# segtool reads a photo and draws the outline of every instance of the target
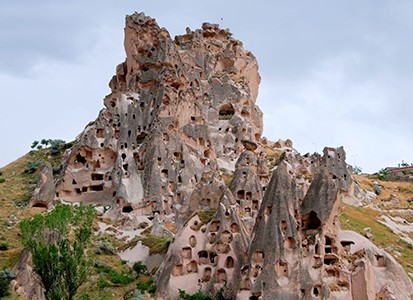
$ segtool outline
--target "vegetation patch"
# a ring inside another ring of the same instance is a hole
[[[80,205],[79,207],[74,207],[67,205],[57,205],[55,209],[45,215],[38,214],[30,220],[24,220],[20,225],[21,241],[31,254],[35,272],[40,276],[42,285],[45,290],[46,299],[73,299],[79,287],[86,282],[89,271],[89,261],[85,250],[89,243],[92,232],[92,228],[93,220],[95,215],[93,207]]]
[[[200,217],[201,222],[205,224],[210,222],[214,216],[216,212],[216,210],[198,210],[193,213],[197,215],[198,215],[199,219]]]
[[[156,290],[156,286],[154,280],[151,276],[147,275],[141,275],[140,277],[139,275],[137,286],[136,286],[139,291],[143,293],[147,292],[153,296],[154,295]]]
[[[0,271],[0,296],[1,298],[8,295],[9,293],[9,285],[11,281],[12,280],[16,277],[15,276],[10,270],[6,269]]]
[[[365,234],[364,228],[369,227],[374,238],[374,244],[380,247],[385,248],[392,246],[401,254],[400,256],[394,255],[395,259],[401,264],[408,273],[413,273],[413,249],[411,245],[402,240],[387,227],[376,220],[380,217],[378,212],[368,208],[355,207],[344,205],[340,216],[340,220],[342,229],[355,231],[362,235]]]
[[[150,255],[159,254],[166,254],[170,244],[173,240],[173,238],[169,236],[163,236],[149,235],[144,237],[140,237],[141,240],[143,245],[147,246],[149,249],[149,253]]]

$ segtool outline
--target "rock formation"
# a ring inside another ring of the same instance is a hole
[[[214,24],[204,23],[202,28],[172,39],[166,29],[160,28],[154,20],[141,13],[126,17],[125,37],[126,61],[117,66],[115,75],[109,83],[112,92],[104,100],[104,107],[95,121],[87,125],[71,150],[66,152],[59,177],[53,190],[55,201],[92,203],[110,208],[105,214],[111,218],[124,221],[124,226],[136,223],[138,218],[144,216],[155,223],[152,233],[162,235],[168,224],[177,228],[172,242],[156,273],[158,298],[177,298],[179,289],[194,293],[199,290],[212,295],[221,289],[227,299],[372,299],[378,295],[392,299],[408,299],[413,292],[412,284],[399,264],[390,256],[361,237],[340,230],[339,216],[342,199],[352,197],[353,182],[346,163],[344,148],[325,148],[323,154],[301,155],[294,150],[290,140],[271,143],[262,138],[262,113],[255,104],[260,80],[257,61],[251,53],[243,49],[242,43],[231,37],[231,33]],[[41,185],[32,203],[51,203],[50,190]],[[212,211],[212,218],[205,218],[205,213]],[[48,182],[46,173],[43,180]]]

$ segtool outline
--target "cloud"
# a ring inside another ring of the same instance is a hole
[[[68,62],[75,64],[81,63],[84,49],[91,49],[96,41],[96,28],[93,24],[92,19],[87,17],[87,12],[62,1],[15,1],[11,2],[2,2],[0,9],[0,40],[2,40],[2,46],[0,50],[0,72],[15,76],[28,76],[39,62],[46,61],[51,62],[55,61]]]
[[[411,119],[404,116],[405,112],[413,111],[413,103],[405,100],[413,96],[413,88],[406,86],[399,88],[397,84],[389,84],[398,80],[394,73],[385,70],[365,76],[359,76],[365,71],[367,60],[359,54],[349,53],[344,53],[340,55],[322,60],[314,70],[305,79],[299,80],[264,79],[261,88],[260,104],[264,114],[265,133],[272,139],[280,137],[293,139],[298,150],[313,152],[316,147],[319,153],[323,146],[337,146],[344,145],[350,156],[357,155],[359,164],[367,171],[372,172],[376,171],[381,167],[390,166],[401,160],[406,154],[403,149],[408,147],[395,148],[395,140],[403,141],[398,144],[413,146],[413,142],[408,139],[409,133],[412,123]]]
[[[264,113],[264,133],[272,139],[291,138],[300,152],[319,150],[325,145],[335,146],[344,145],[350,158],[357,157],[357,163],[370,172],[403,160],[411,160],[412,97],[413,61],[411,57],[413,42],[410,38],[413,24],[410,14],[413,8],[411,1],[401,0],[397,2],[369,1],[314,0],[301,3],[288,1],[259,1],[253,4],[245,0],[224,2],[216,0],[206,2],[129,0],[114,3],[110,0],[70,1],[40,0],[36,1],[17,0],[0,2],[0,82],[2,111],[8,112],[0,120],[2,131],[0,166],[24,153],[35,138],[57,138],[72,139],[89,121],[94,119],[102,105],[102,98],[108,91],[107,84],[114,72],[116,65],[124,60],[123,39],[124,16],[136,10],[156,18],[159,25],[167,28],[172,35],[184,33],[186,27],[199,28],[203,21],[221,23],[230,29],[258,59],[262,80],[258,102]]]

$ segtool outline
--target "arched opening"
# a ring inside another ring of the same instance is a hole
[[[190,247],[183,247],[182,250],[182,258],[185,259],[191,259],[192,257],[192,251]]]
[[[221,243],[223,242],[218,242],[216,245],[216,251],[219,253],[227,253],[231,251],[229,250],[231,250],[229,245],[227,244]]]
[[[190,235],[189,242],[191,247],[195,247],[197,242],[196,238],[193,234],[191,237]]]
[[[225,262],[225,267],[228,268],[234,268],[234,261],[233,257],[229,256],[228,256]]]
[[[32,207],[43,208],[48,208],[48,206],[47,202],[38,200],[39,201],[35,201],[32,205]]]
[[[214,221],[213,223],[212,221],[210,228],[210,232],[217,232],[219,230],[220,226],[220,221]]]
[[[231,231],[234,233],[238,233],[240,232],[240,228],[238,224],[234,223],[232,223],[231,227]]]
[[[227,281],[227,275],[225,269],[218,269],[217,271],[216,282],[219,283],[223,283]]]
[[[254,211],[258,211],[259,209],[259,204],[258,200],[253,200],[252,203],[252,208]]]
[[[191,262],[187,264],[186,268],[188,273],[197,273],[198,271],[198,266],[196,262],[197,261],[192,260],[194,261],[191,261]]]
[[[221,238],[224,243],[229,243],[231,242],[233,237],[232,238],[232,234],[229,231],[225,230],[227,231],[223,231],[221,235]]]
[[[208,262],[208,252],[204,250],[198,252],[198,260],[200,264],[207,264]]]
[[[386,267],[386,260],[384,256],[379,254],[375,254],[375,260],[373,265],[377,266],[378,267]]]
[[[293,249],[295,247],[296,243],[294,238],[292,237],[288,237],[288,238],[284,240],[284,248],[287,249]]]
[[[202,278],[202,282],[206,282],[210,280],[212,272],[211,268],[210,267],[206,267],[204,270],[203,276]]]
[[[320,220],[317,216],[317,213],[313,211],[310,211],[310,213],[308,213],[302,216],[302,222],[304,230],[317,230],[319,229],[321,225],[321,221]]]
[[[235,113],[234,107],[229,103],[222,105],[219,110],[219,119],[222,120],[228,120],[232,118]]]
[[[217,265],[219,257],[215,252],[209,252],[209,259],[211,264],[216,265]]]
[[[321,287],[319,286],[314,286],[312,291],[313,297],[317,298],[320,297],[321,289]]]
[[[276,268],[277,276],[280,277],[288,277],[288,263],[283,261],[279,261],[277,265],[276,264]]]
[[[287,228],[287,222],[284,220],[280,222],[280,228],[283,236],[287,235],[286,234]]]
[[[183,268],[182,264],[178,264],[176,265],[175,265],[172,271],[172,275],[175,276],[181,276],[183,273]]]
[[[256,263],[262,263],[264,260],[265,255],[264,251],[255,251],[253,254],[253,259],[255,262]]]

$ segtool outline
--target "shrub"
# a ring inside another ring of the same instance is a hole
[[[8,244],[5,242],[1,242],[0,245],[0,251],[4,251],[8,250]]]
[[[97,287],[100,289],[103,289],[110,286],[110,284],[101,276],[100,276],[97,283]]]
[[[192,300],[210,300],[212,299],[208,296],[204,294],[200,291],[196,292],[196,293],[191,295],[187,293],[183,290],[180,290],[179,288],[179,295],[181,299]]]
[[[128,275],[119,273],[112,269],[111,269],[108,274],[109,278],[110,281],[115,284],[120,284],[124,285],[128,284],[136,279]]]
[[[139,261],[135,262],[133,266],[133,270],[139,275],[142,274],[146,274],[147,270],[147,269],[146,265],[141,262],[142,261]]]
[[[14,202],[15,206],[20,207],[26,207],[28,204],[29,200],[17,200],[15,201]]]
[[[32,255],[34,271],[40,276],[42,285],[45,290],[45,295],[47,299],[57,299],[68,300],[72,299],[77,292],[78,288],[86,281],[89,270],[89,260],[86,254],[85,250],[89,243],[92,232],[92,226],[95,213],[93,207],[80,205],[79,207],[57,205],[54,210],[45,215],[36,215],[30,220],[25,220],[20,224],[21,238],[23,244]]]
[[[30,161],[27,163],[27,167],[24,172],[24,173],[31,174],[35,173],[39,167],[43,164],[42,161],[38,160],[39,161]]]
[[[198,210],[194,213],[197,214],[200,219],[202,223],[207,223],[211,221],[216,212],[216,210]]]
[[[353,173],[356,174],[361,174],[362,172],[362,168],[358,166],[355,165],[353,169]]]
[[[380,195],[381,194],[381,190],[379,186],[378,185],[374,185],[373,188],[373,190],[376,195]]]
[[[116,250],[111,244],[107,243],[101,243],[98,245],[98,249],[95,251],[97,255],[98,254],[115,255],[117,251]]]
[[[57,175],[60,174],[62,167],[63,166],[59,165],[55,167],[53,167],[52,171],[53,175]]]
[[[35,140],[32,144],[31,147],[32,149],[36,148],[39,144],[39,141]]]
[[[95,260],[94,264],[95,268],[96,268],[98,273],[106,273],[110,281],[115,284],[121,284],[125,285],[130,283],[131,282],[136,279],[134,277],[129,275],[116,272],[116,271],[106,264]]]
[[[154,294],[156,290],[156,286],[152,277],[147,276],[145,277],[139,278],[142,279],[138,282],[137,287],[138,290],[143,293],[146,291],[152,294]]]
[[[0,183],[4,183],[6,180],[4,178],[0,178]]]
[[[169,236],[162,236],[148,235],[150,236],[143,237],[142,240],[142,244],[148,247],[149,247],[149,253],[150,255],[159,254],[166,254],[167,251],[171,242],[172,242],[173,238]]]
[[[53,156],[55,156],[61,153],[61,151],[65,149],[66,142],[64,140],[56,139],[54,140],[49,140],[50,146],[50,154]]]
[[[10,282],[15,278],[15,275],[7,269],[5,269],[0,271],[0,297],[2,297],[8,295],[8,291]]]

